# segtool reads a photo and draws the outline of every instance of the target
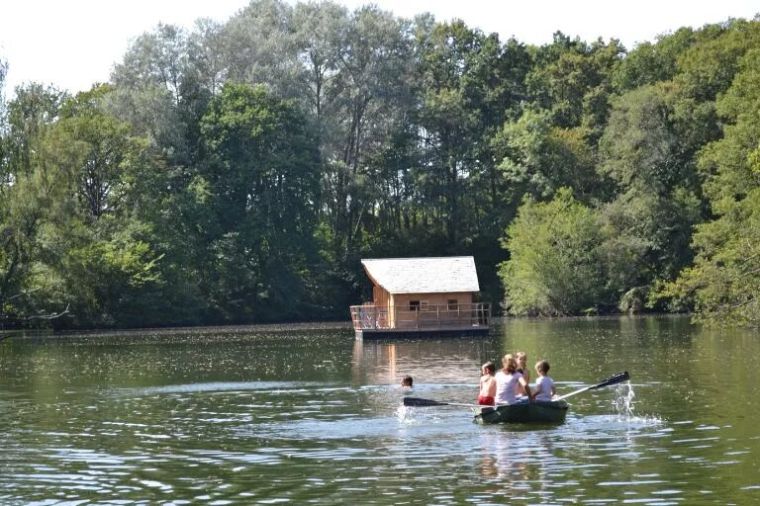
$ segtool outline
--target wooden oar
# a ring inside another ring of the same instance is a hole
[[[615,375],[597,384],[580,389],[575,391],[553,399],[554,400],[562,400],[567,398],[587,391],[617,384],[626,381],[630,379],[629,373],[626,371]]]
[[[430,399],[421,398],[413,397],[404,397],[403,402],[404,406],[426,407],[431,406],[441,406],[450,405],[454,406],[475,407],[483,408],[484,407],[490,407],[477,404],[473,404],[453,402],[438,401]]]

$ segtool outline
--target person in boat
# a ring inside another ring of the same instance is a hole
[[[480,379],[478,402],[479,405],[491,406],[495,404],[495,399],[497,386],[495,378],[495,364],[491,360],[482,365],[481,370],[482,375]]]
[[[533,394],[533,399],[539,401],[551,401],[556,392],[553,379],[547,375],[551,365],[545,360],[541,360],[536,363],[535,368],[538,376],[535,387],[535,390]]]
[[[407,375],[402,378],[401,385],[402,388],[411,390],[413,387],[413,380],[412,376],[408,375]]]
[[[518,386],[520,386],[525,390],[528,401],[531,397],[531,389],[521,373],[517,372],[517,364],[513,354],[508,354],[503,357],[502,361],[503,369],[496,373],[495,378],[497,386],[496,393],[496,404],[513,404],[518,402]]]
[[[530,374],[529,369],[527,365],[527,353],[519,351],[514,354],[517,366],[517,370],[524,378],[526,383],[529,384],[530,382]],[[524,388],[520,385],[518,385],[518,395],[523,396],[528,395]]]

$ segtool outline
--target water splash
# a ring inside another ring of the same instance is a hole
[[[397,408],[395,413],[398,420],[401,424],[410,425],[415,423],[414,412],[413,408],[402,405]]]
[[[629,419],[634,418],[634,405],[635,393],[632,385],[630,381],[619,384],[616,388],[616,395],[612,402],[618,416]]]
[[[615,397],[612,402],[614,408],[616,413],[615,417],[617,422],[623,422],[629,428],[635,426],[639,428],[646,427],[657,427],[663,423],[663,419],[657,415],[651,414],[640,414],[635,413],[634,407],[637,401],[633,386],[629,380],[616,386]]]

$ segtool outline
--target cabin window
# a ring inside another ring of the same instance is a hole
[[[458,308],[458,300],[454,299],[449,299],[447,302],[448,310],[451,311],[456,311]]]
[[[412,311],[419,311],[420,307],[420,301],[418,300],[411,300],[409,303],[409,310]]]

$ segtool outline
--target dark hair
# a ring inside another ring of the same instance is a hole
[[[407,387],[412,387],[413,385],[413,378],[409,375],[405,375],[402,380],[401,385]]]
[[[537,362],[535,366],[536,370],[543,374],[545,374],[549,371],[550,367],[550,364],[545,360],[541,360]]]
[[[487,361],[487,362],[483,364],[481,368],[486,370],[487,371],[491,374],[495,374],[496,368],[495,364],[491,361]]]

